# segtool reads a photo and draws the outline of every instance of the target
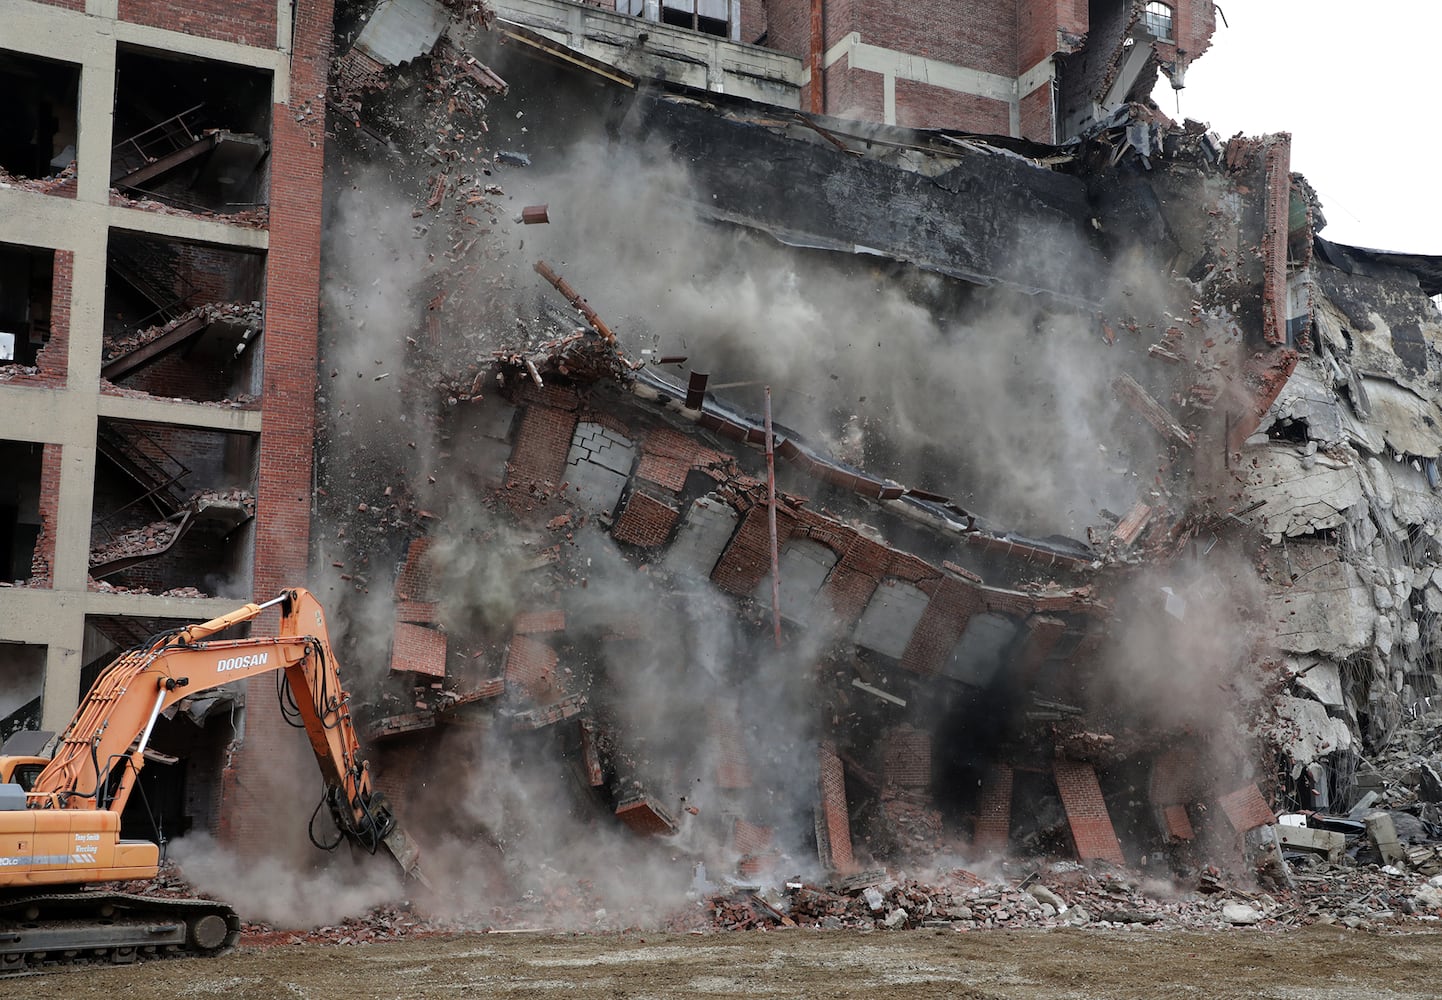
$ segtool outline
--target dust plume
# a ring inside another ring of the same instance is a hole
[[[378,905],[404,898],[405,892],[390,857],[357,856],[322,868],[268,854],[243,859],[199,832],[177,840],[169,848],[170,857],[178,864],[184,877],[200,893],[229,902],[244,919],[265,922],[289,928],[312,928],[360,915]]]
[[[552,223],[524,233],[526,256],[551,260],[621,335],[633,356],[685,355],[690,370],[707,371],[718,394],[755,413],[760,408],[761,384],[772,384],[778,421],[879,473],[952,496],[1010,528],[1081,535],[1100,507],[1126,508],[1138,492],[1134,470],[1151,471],[1158,459],[1157,440],[1104,389],[1130,358],[1125,345],[1108,347],[1096,318],[1038,296],[952,287],[942,279],[868,258],[800,253],[740,229],[708,223],[694,209],[695,182],[683,167],[648,148],[583,146],[566,154],[561,171],[524,173],[507,181],[518,200],[551,201]],[[1167,294],[1135,271],[1095,277],[1103,295],[1119,298],[1124,289],[1133,309]],[[1040,232],[1026,251],[1069,267],[1072,234]],[[563,193],[605,188],[607,198],[562,197]]]

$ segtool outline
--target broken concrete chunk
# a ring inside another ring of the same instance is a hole
[[[1033,884],[1027,888],[1027,892],[1040,903],[1052,906],[1057,914],[1064,914],[1068,908],[1062,898],[1050,889],[1040,884]]]
[[[1223,905],[1222,912],[1223,919],[1228,923],[1235,926],[1249,926],[1257,924],[1264,916],[1258,909],[1246,904],[1230,902]]]

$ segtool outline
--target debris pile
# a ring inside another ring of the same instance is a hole
[[[212,210],[200,208],[186,208],[139,194],[127,194],[113,187],[109,193],[109,203],[114,206],[131,208],[152,213],[196,219],[220,219],[227,223],[255,229],[265,229],[269,222],[269,206],[263,205],[226,211]]]
[[[34,193],[53,194],[65,197],[75,198],[77,163],[74,160],[57,173],[45,178],[30,178],[18,177],[0,167],[0,189],[15,188]]]
[[[252,301],[245,303],[207,303],[191,309],[168,322],[143,329],[107,336],[105,340],[104,362],[109,362],[149,344],[180,327],[202,320],[208,324],[222,322],[245,327],[251,336],[263,328],[263,310],[261,301]]]

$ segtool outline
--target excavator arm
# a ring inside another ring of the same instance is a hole
[[[325,800],[340,832],[372,853],[384,844],[407,873],[425,882],[418,868],[418,851],[398,827],[383,797],[373,790],[370,771],[362,753],[320,605],[307,590],[293,589],[266,603],[252,603],[217,619],[161,634],[118,658],[97,680],[62,735],[55,755],[36,779],[22,810],[0,808],[0,887],[149,877],[159,864],[156,845],[119,841],[119,816],[137,780],[155,722],[166,709],[187,696],[258,675],[283,671],[283,711],[305,730],[326,784]],[[278,605],[281,625],[275,637],[221,640],[211,638]],[[63,840],[71,850],[57,851]],[[66,834],[47,838],[45,832]]]

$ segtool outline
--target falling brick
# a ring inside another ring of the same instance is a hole
[[[431,676],[444,677],[446,673],[447,640],[445,634],[435,629],[407,623],[398,623],[395,628],[392,650],[391,671],[396,672],[411,672]]]
[[[852,850],[849,813],[846,796],[844,764],[829,741],[818,746],[818,785],[819,799],[816,812],[816,829],[819,861],[828,871],[849,875],[856,867]]]
[[[674,819],[658,804],[650,796],[642,795],[623,802],[617,806],[614,814],[634,832],[640,835],[669,835],[677,832],[677,825]]]
[[[1218,801],[1231,826],[1240,834],[1258,827],[1275,823],[1275,816],[1255,784],[1249,784],[1241,788],[1218,797]]]
[[[1083,861],[1097,859],[1120,865],[1126,864],[1092,764],[1058,759],[1053,766],[1054,775],[1072,833],[1078,858]]]

